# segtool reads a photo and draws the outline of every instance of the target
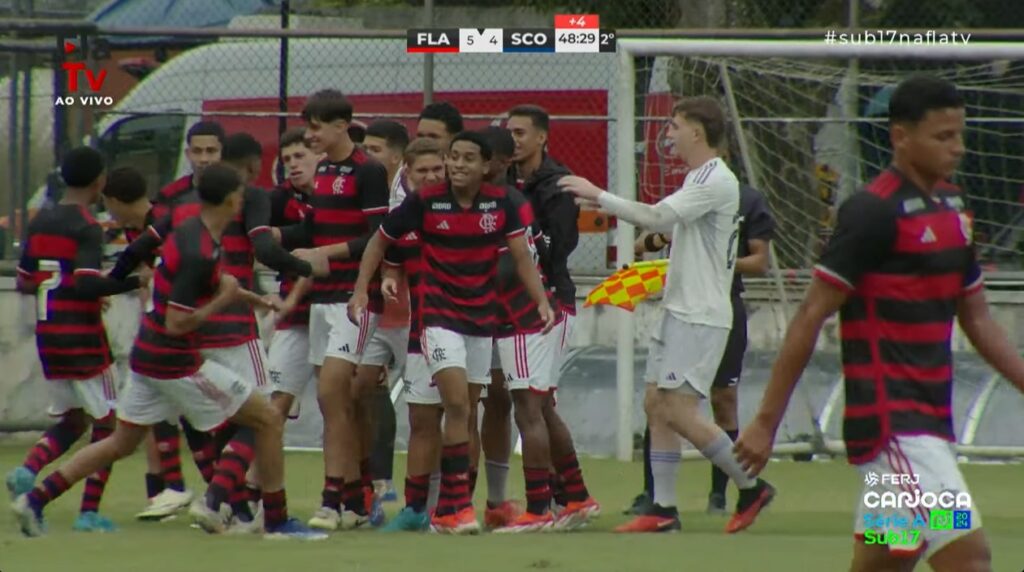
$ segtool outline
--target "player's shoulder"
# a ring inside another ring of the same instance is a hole
[[[482,183],[479,194],[482,199],[493,200],[512,200],[509,190],[512,188],[505,185],[495,185],[488,183]]]
[[[386,173],[386,169],[384,165],[376,159],[367,153],[364,149],[357,147],[353,151],[348,160],[361,172],[380,171]]]
[[[172,197],[190,188],[191,186],[192,175],[185,175],[165,185],[159,192],[160,195],[166,198]]]
[[[422,188],[407,196],[415,196],[419,197],[421,201],[426,202],[440,199],[448,195],[448,182],[442,182],[440,183]]]

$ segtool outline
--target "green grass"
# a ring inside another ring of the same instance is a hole
[[[8,513],[0,518],[0,572],[182,572],[278,572],[430,570],[486,572],[512,570],[601,571],[807,571],[846,570],[851,555],[853,510],[861,487],[855,470],[844,463],[772,463],[765,474],[779,489],[777,500],[752,529],[737,535],[723,534],[724,520],[703,515],[708,483],[708,465],[703,462],[685,463],[681,471],[682,534],[662,535],[615,535],[608,531],[626,519],[620,512],[638,490],[640,465],[590,459],[582,463],[591,492],[603,504],[604,514],[592,529],[570,534],[465,537],[457,538],[415,534],[386,535],[368,531],[337,533],[325,543],[268,542],[255,537],[211,537],[189,528],[185,517],[161,524],[135,522],[130,516],[142,506],[144,460],[139,454],[116,465],[103,505],[103,513],[114,518],[123,529],[114,535],[78,534],[70,530],[80,500],[80,485],[48,508],[49,536],[37,539],[22,539]],[[996,571],[1018,571],[1024,563],[1024,544],[1020,540],[1024,510],[1020,502],[1020,465],[974,465],[963,467],[993,547]],[[293,515],[306,519],[320,498],[321,456],[298,452],[287,456],[289,504]],[[5,472],[22,460],[25,444],[0,444],[0,470]],[[513,497],[523,498],[521,474],[515,466],[510,481]],[[200,482],[193,468],[188,466],[186,476],[191,486]],[[476,505],[481,507],[486,488],[482,474]],[[397,458],[396,477],[400,479],[405,457]],[[399,503],[389,505],[389,514],[401,508]],[[730,503],[736,492],[730,488]]]

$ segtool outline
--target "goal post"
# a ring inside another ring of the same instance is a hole
[[[844,44],[813,40],[646,38],[618,38],[617,148],[613,191],[621,197],[653,203],[677,189],[687,169],[674,157],[664,130],[675,98],[707,94],[718,98],[728,114],[728,160],[739,178],[764,193],[777,223],[769,277],[758,281],[757,295],[772,315],[759,318],[760,344],[777,350],[810,268],[830,234],[833,214],[841,200],[876,176],[889,163],[887,105],[893,86],[912,73],[927,73],[952,80],[964,95],[967,109],[966,156],[955,178],[975,215],[975,242],[987,271],[1018,273],[1024,266],[1024,140],[1019,134],[1024,126],[1024,43],[982,41],[952,44]],[[826,348],[836,355],[829,367],[804,377],[777,440],[780,449],[793,452],[836,452],[841,443],[842,394],[837,342]],[[617,338],[618,459],[630,459],[633,447],[635,382],[634,365],[637,336],[634,313],[616,309],[619,315]],[[992,385],[987,377],[964,390],[975,394],[955,396],[971,414],[957,432],[968,432],[973,450],[1019,455],[1024,449],[991,447],[974,437],[979,412],[969,406]],[[615,233],[618,267],[633,261],[634,227],[619,221]],[[759,393],[741,397],[741,422],[760,402]],[[758,369],[761,384],[768,372]]]

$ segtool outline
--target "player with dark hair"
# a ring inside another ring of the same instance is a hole
[[[744,290],[743,276],[761,276],[769,271],[769,244],[774,232],[774,221],[763,195],[748,185],[740,183],[740,222],[735,270],[731,294],[733,321],[725,351],[711,387],[710,401],[715,422],[734,442],[738,435],[738,411],[737,388],[742,375],[743,360],[747,345],[747,315],[742,296]],[[637,496],[628,513],[643,514],[649,509],[654,497],[650,458],[650,431],[646,428],[644,436],[644,492]],[[708,498],[707,513],[726,515],[726,487],[729,476],[716,465],[711,464],[711,490]],[[671,244],[671,237],[665,233],[650,232],[642,234],[636,241],[635,250],[636,255],[663,250]]]
[[[272,402],[283,416],[298,417],[298,405],[310,382],[316,379],[314,370],[309,360],[309,296],[292,296],[297,279],[281,273],[278,277],[281,309],[275,317],[275,330],[269,349],[268,366],[273,388]],[[280,160],[285,166],[287,180],[271,192],[271,226],[280,227],[298,224],[311,215],[309,198],[313,191],[315,172],[321,156],[307,146],[304,136],[305,128],[295,128],[284,132],[279,143]]]
[[[405,507],[381,530],[385,532],[410,531],[422,531],[429,528],[430,513],[437,503],[440,483],[441,424],[443,412],[441,397],[422,353],[419,285],[422,280],[422,263],[419,233],[411,232],[401,237],[389,246],[383,261],[381,290],[388,299],[408,298],[409,316],[409,335],[404,372],[405,400],[408,406],[409,432],[405,487]],[[445,181],[444,151],[435,139],[417,137],[405,150],[404,171],[408,179],[406,187],[411,195],[421,189],[435,186]]]
[[[461,114],[455,106],[448,102],[441,101],[431,103],[424,107],[420,114],[416,130],[416,138],[424,137],[437,140],[445,150],[449,149],[454,136],[463,131],[463,119]]]
[[[394,405],[391,400],[389,380],[403,372],[409,335],[409,317],[408,294],[400,291],[393,301],[386,298],[381,322],[367,346],[356,375],[359,379],[357,385],[364,387],[376,385],[370,405],[372,410],[367,420],[374,424],[368,436],[371,437],[371,468],[374,479],[374,490],[382,502],[397,500],[397,495],[392,481],[393,473],[394,449],[397,427]],[[404,152],[410,140],[405,125],[392,120],[377,120],[368,127],[364,149],[386,167],[390,184],[389,208],[395,208],[405,196]]]
[[[311,197],[312,215],[301,224],[281,229],[282,243],[294,246],[310,246],[330,259],[330,276],[312,283],[309,334],[311,363],[319,369],[318,399],[324,420],[324,455],[325,477],[321,506],[309,522],[313,527],[329,530],[380,524],[385,516],[373,494],[368,449],[361,444],[368,441],[365,404],[373,388],[357,385],[355,374],[367,343],[376,330],[383,307],[383,299],[377,288],[360,326],[354,326],[346,317],[346,307],[352,294],[363,250],[388,210],[388,184],[386,169],[353,143],[348,134],[353,112],[352,103],[338,90],[323,90],[309,97],[301,114],[307,125],[307,137],[315,152],[325,152],[326,158],[319,164]],[[295,289],[301,292],[306,286],[301,282]]]
[[[42,512],[45,506],[86,476],[132,453],[145,436],[149,425],[183,412],[200,430],[211,430],[229,418],[256,431],[254,443],[265,488],[263,495],[267,535],[317,539],[325,537],[288,518],[283,481],[282,419],[263,397],[252,394],[252,385],[241,378],[239,373],[202,357],[194,333],[205,320],[237,299],[252,304],[264,304],[256,294],[241,288],[232,275],[221,272],[220,243],[225,231],[241,210],[243,199],[241,180],[231,168],[214,164],[204,169],[196,188],[202,204],[200,215],[183,222],[163,244],[162,260],[155,274],[154,309],[146,315],[134,346],[131,358],[133,374],[122,399],[117,428],[109,438],[84,448],[30,492],[19,496],[11,507],[25,536],[42,535]],[[192,513],[207,532],[222,532],[226,525],[224,517],[199,500],[192,507]],[[206,496],[226,496],[223,488],[212,482]]]
[[[507,251],[503,247],[498,261],[497,280],[499,324],[495,335],[490,384],[485,402],[485,428],[498,434],[498,438],[488,434],[489,447],[485,447],[488,475],[488,507],[484,522],[498,533],[536,532],[551,529],[569,530],[583,526],[600,512],[599,505],[591,498],[584,482],[569,431],[554,407],[554,393],[558,381],[559,361],[566,335],[565,313],[559,312],[554,330],[545,333],[534,303],[518,277]],[[491,415],[507,424],[509,411],[496,409],[505,406],[510,391],[515,405],[515,418],[522,440],[524,473],[526,484],[527,507],[525,514],[505,498],[510,443],[508,427],[495,428]],[[539,273],[544,278],[542,261],[547,254],[545,241],[528,200],[517,189],[509,188],[508,192],[528,230],[527,240]],[[514,141],[507,129],[493,127],[482,131],[495,146],[502,149],[504,160],[492,161],[490,168],[490,182],[504,184],[514,149]],[[563,484],[563,508],[556,517],[551,512],[553,489],[549,469],[556,467],[559,482]],[[493,441],[503,440],[496,448]]]
[[[191,173],[180,178],[163,187],[159,192],[154,202],[156,210],[154,214],[156,219],[162,218],[183,197],[187,195],[190,190],[194,189],[202,170],[209,165],[220,161],[221,153],[226,137],[224,129],[218,122],[204,120],[192,125],[186,133],[186,143],[185,156],[191,168]]]
[[[546,331],[554,325],[554,316],[528,246],[518,212],[504,188],[482,183],[492,153],[487,139],[479,133],[463,132],[454,137],[446,160],[450,182],[420,190],[387,216],[379,232],[372,238],[362,259],[356,288],[347,311],[354,324],[366,319],[363,311],[369,302],[368,288],[385,254],[386,244],[414,231],[421,235],[424,270],[420,287],[423,353],[442,398],[444,410],[443,446],[441,458],[442,479],[439,503],[431,519],[431,529],[437,532],[462,534],[480,531],[469,494],[468,420],[470,407],[468,382],[486,383],[492,336],[494,332],[496,300],[494,290],[497,249],[506,240],[520,276],[537,307]]]
[[[735,514],[726,527],[727,532],[736,532],[752,525],[760,510],[774,498],[774,488],[764,481],[747,476],[734,456],[730,436],[700,413],[701,400],[707,398],[724,353],[733,319],[730,295],[734,273],[739,214],[739,183],[720,156],[725,144],[725,114],[718,102],[709,96],[683,99],[673,107],[670,132],[677,153],[691,168],[681,188],[653,206],[624,199],[600,189],[581,177],[566,177],[558,183],[587,203],[646,229],[673,228],[673,242],[664,297],[662,322],[651,337],[646,376],[648,384],[644,404],[651,433],[651,455],[655,500],[649,511],[616,529],[621,532],[661,532],[681,528],[675,501],[682,438],[689,440],[705,457],[723,469],[736,483],[740,491]]]
[[[233,165],[242,171],[241,175],[245,184],[250,184],[258,178],[262,168],[262,146],[250,133],[240,132],[232,134],[225,139],[222,154],[222,161]]]
[[[27,241],[18,267],[17,285],[20,292],[35,296],[37,313],[35,331],[38,352],[51,400],[48,413],[59,419],[32,448],[23,463],[7,474],[6,485],[13,499],[31,491],[39,471],[65,453],[85,432],[91,422],[93,444],[105,438],[113,431],[116,394],[116,372],[102,317],[101,298],[139,288],[140,277],[128,277],[122,282],[102,275],[103,232],[88,209],[98,199],[106,181],[105,165],[101,153],[88,147],[79,147],[67,152],[59,169],[68,188],[60,202],[39,212],[29,224]],[[109,519],[99,514],[99,506],[112,467],[107,462],[89,472],[75,529],[81,531],[112,531],[117,528]]]
[[[991,571],[991,554],[977,508],[960,502],[969,490],[957,463],[952,411],[953,375],[951,340],[954,318],[980,355],[1019,390],[1024,391],[1024,360],[989,311],[981,271],[974,252],[972,218],[960,189],[947,182],[964,156],[965,103],[955,86],[946,80],[919,75],[902,81],[895,89],[889,102],[889,124],[893,163],[863,190],[850,196],[839,208],[834,234],[821,257],[804,300],[789,327],[756,417],[741,433],[735,449],[752,475],[762,471],[771,454],[773,438],[797,381],[812,354],[822,326],[829,317],[839,311],[845,391],[843,434],[849,461],[860,469],[862,483],[869,472],[913,474],[917,484],[867,484],[863,494],[955,495],[956,505],[941,508],[970,508],[968,522],[951,530],[922,530],[916,546],[865,544],[863,535],[891,533],[888,523],[865,522],[869,508],[859,503],[855,525],[852,571],[912,570],[922,554],[934,571]],[[893,507],[894,516],[912,519],[933,507]]]

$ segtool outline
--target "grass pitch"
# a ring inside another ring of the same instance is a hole
[[[680,496],[683,527],[681,534],[649,535],[617,535],[609,531],[627,518],[620,513],[640,487],[641,465],[594,459],[583,460],[584,473],[592,494],[602,503],[604,515],[588,530],[567,534],[449,537],[420,534],[380,534],[373,531],[339,532],[323,543],[264,541],[257,537],[211,537],[189,527],[186,515],[165,523],[140,523],[131,518],[144,501],[144,458],[138,454],[116,465],[101,510],[120,524],[121,532],[107,535],[80,534],[70,530],[80,499],[80,485],[47,509],[49,536],[37,539],[21,538],[9,513],[0,515],[0,572],[232,572],[407,571],[482,572],[544,570],[582,572],[664,572],[685,570],[727,572],[846,571],[851,553],[853,512],[861,486],[855,470],[841,461],[808,463],[778,462],[770,464],[764,476],[777,486],[780,496],[751,529],[735,536],[722,533],[726,520],[703,514],[709,480],[707,462],[685,463],[681,470]],[[1024,565],[1024,508],[1020,494],[1022,468],[1018,465],[972,465],[962,467],[993,547],[996,571],[1018,572]],[[295,453],[286,456],[290,513],[306,519],[318,503],[322,479],[321,457],[315,454]],[[0,443],[0,471],[5,472],[22,461],[27,443]],[[515,463],[510,478],[511,497],[523,499],[522,473]],[[476,499],[478,508],[482,508],[486,492],[485,476],[481,474]],[[404,456],[396,459],[396,480],[401,495]],[[190,487],[202,484],[193,467],[187,466],[186,477]],[[401,502],[387,506],[390,515],[401,509]],[[735,488],[729,487],[730,504],[736,499]]]

